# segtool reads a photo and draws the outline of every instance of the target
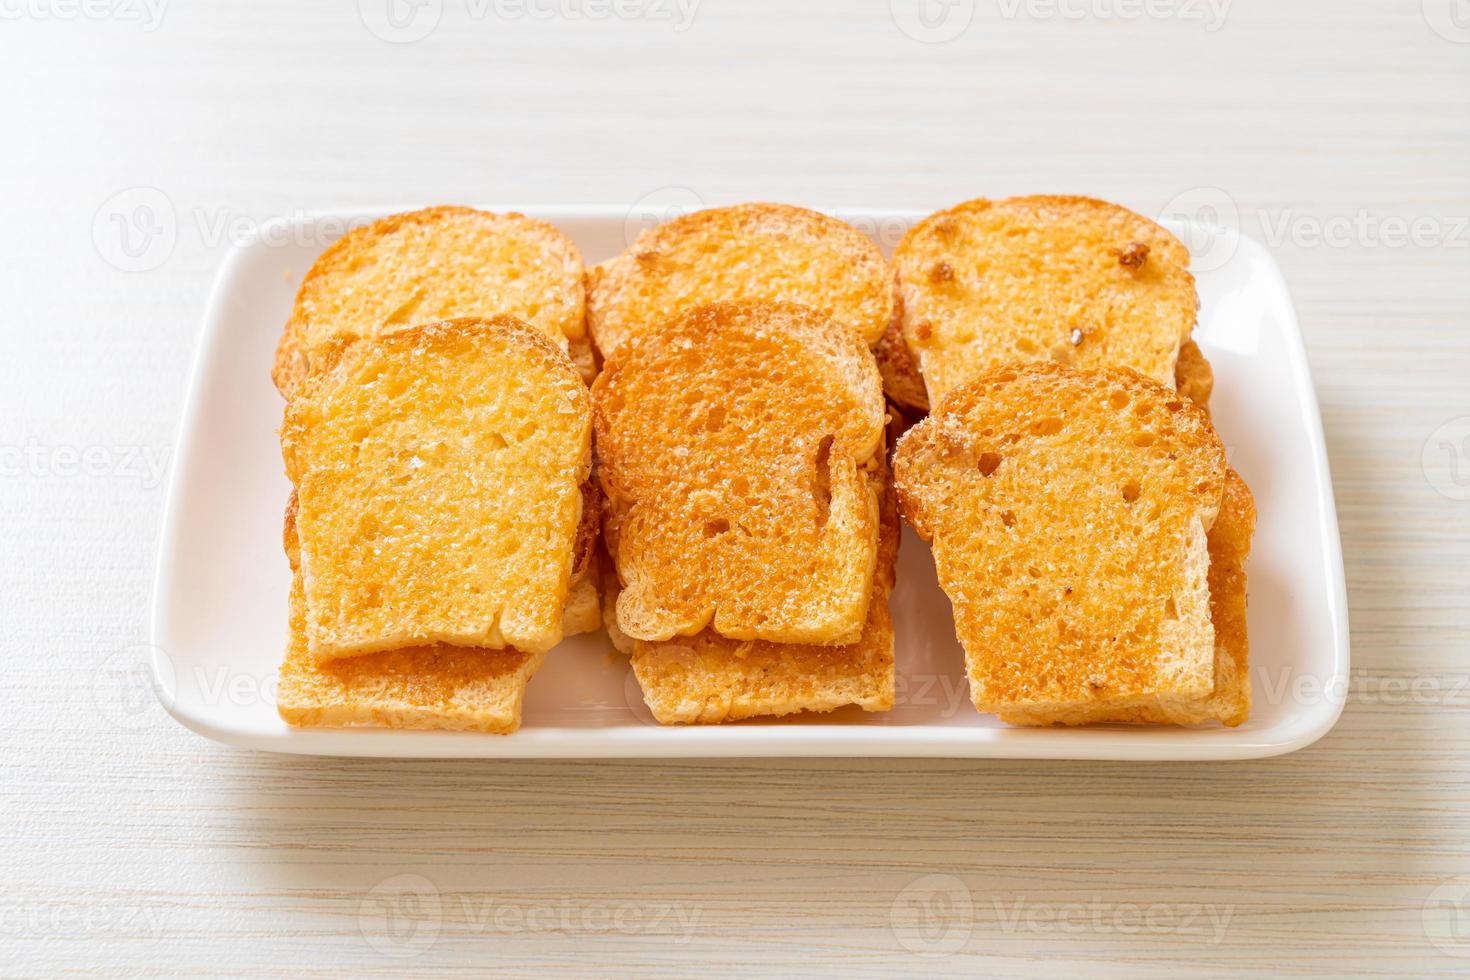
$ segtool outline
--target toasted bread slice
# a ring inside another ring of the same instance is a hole
[[[1158,224],[1117,205],[1082,197],[1035,196],[1000,200],[973,200],[930,216],[906,234],[894,253],[904,339],[916,358],[932,404],[967,380],[1015,360],[1052,360],[1081,369],[1127,367],[1172,387],[1179,350],[1195,323],[1198,304],[1186,247]]]
[[[921,416],[928,413],[930,406],[923,378],[918,369],[918,365],[903,339],[897,317],[890,325],[873,349],[886,397],[906,414]]]
[[[605,546],[598,549],[598,563],[600,578],[600,585],[602,624],[614,649],[625,656],[632,656],[636,641],[622,631],[617,622],[616,606],[621,590],[617,577],[616,566]]]
[[[886,396],[905,416],[915,421],[928,413],[929,403],[922,376],[895,323],[873,349]],[[1195,341],[1189,340],[1181,346],[1175,369],[1175,388],[1208,413],[1213,386],[1213,370]]]
[[[1169,710],[1208,696],[1214,688],[1215,634],[1211,623],[1207,534],[1220,510],[1226,472],[1223,446],[1203,412],[1186,398],[1125,368],[1087,373],[1041,362],[999,369],[952,391],[938,409],[901,439],[896,456],[896,478],[903,514],[922,537],[932,540],[940,584],[953,601],[957,633],[966,653],[972,698],[978,709],[1017,722],[1084,720],[1146,707]]]
[[[853,330],[871,345],[879,339],[894,314],[894,289],[886,261],[872,240],[848,224],[818,212],[780,204],[754,203],[697,211],[642,232],[629,250],[589,271],[588,326],[599,351],[607,358],[633,334],[676,318],[698,306],[726,301],[787,303],[808,306]]]
[[[310,727],[372,726],[393,728],[461,730],[507,734],[519,728],[524,690],[546,654],[529,654],[514,649],[486,650],[440,645],[400,649],[322,664],[308,652],[305,636],[305,607],[299,574],[293,580],[290,603],[290,634],[277,690],[277,713],[290,725]]]
[[[444,206],[389,216],[353,230],[327,248],[304,277],[279,346],[273,376],[279,391],[291,398],[310,369],[318,347],[340,338],[372,335],[413,325],[459,317],[510,315],[540,329],[566,351],[569,341],[585,335],[585,290],[583,261],[574,243],[550,224],[518,214],[494,214],[463,207]]]
[[[563,612],[563,636],[570,636],[594,631],[602,627],[602,596],[600,586],[603,570],[599,561],[599,526],[597,502],[600,497],[593,482],[589,481],[583,486],[584,510],[574,548],[573,580]],[[299,540],[296,521],[299,502],[294,490],[289,499],[285,514],[283,542],[293,573],[299,572]]]
[[[846,644],[857,641],[866,620],[878,535],[876,494],[865,472],[877,466],[882,453],[884,402],[872,353],[852,331],[807,308],[757,304],[715,304],[629,338],[605,364],[593,390],[599,480],[608,501],[606,533],[623,588],[617,602],[617,622],[634,639],[658,641],[697,634],[708,627],[728,638],[792,643]]]
[[[1208,414],[1214,379],[1211,366],[1196,343],[1191,339],[1181,347],[1175,371],[1176,390],[1190,399]]]
[[[590,461],[590,394],[566,355],[540,332],[512,318],[450,320],[331,345],[287,408],[281,435],[287,473],[297,488],[307,644],[312,657],[324,659],[437,643],[543,652],[562,638],[562,617],[573,575]]]
[[[365,726],[412,729],[463,730],[507,734],[519,728],[524,690],[546,655],[513,650],[481,650],[441,645],[390,651],[324,663],[309,655],[305,639],[305,613],[296,526],[297,501],[294,493],[288,505],[284,526],[284,546],[294,574],[288,604],[289,629],[286,655],[280,671],[276,700],[279,715],[289,724],[305,727]],[[595,593],[593,574],[581,576],[566,609],[568,635],[586,623],[585,612],[573,608]]]
[[[852,703],[870,711],[888,711],[893,705],[895,688],[893,634],[889,606],[900,534],[896,501],[885,460],[870,476],[880,500],[880,537],[866,624],[859,640],[851,645],[833,646],[731,640],[707,628],[696,636],[663,642],[635,641],[630,660],[650,711],[660,723],[716,723],[760,716],[781,716],[801,711],[826,712]]]
[[[1179,722],[1190,723],[1216,719],[1233,728],[1247,720],[1251,705],[1247,616],[1247,576],[1244,568],[1250,553],[1256,520],[1254,499],[1244,480],[1233,469],[1228,471],[1220,514],[1209,533],[1211,612],[1216,641],[1214,689],[1197,713]]]
[[[1228,470],[1220,512],[1208,535],[1210,606],[1214,636],[1213,687],[1209,694],[1196,699],[1162,699],[1154,703],[1116,705],[1103,701],[1084,706],[1070,706],[1059,712],[1043,707],[1001,713],[1000,717],[1008,723],[1030,725],[1074,725],[1099,723],[1196,725],[1218,720],[1228,727],[1236,727],[1248,719],[1251,702],[1246,611],[1246,576],[1244,568],[1250,549],[1255,520],[1255,507],[1248,487],[1234,470]]]
[[[572,582],[563,612],[563,636],[566,637],[595,631],[602,628],[602,601],[600,589],[600,569],[595,562],[586,567]]]
[[[875,346],[874,351],[886,396],[904,415],[916,420],[929,412],[929,404],[924,382],[895,322]],[[1181,346],[1175,369],[1175,388],[1208,413],[1213,386],[1213,371],[1196,342],[1189,340]]]
[[[598,369],[598,365],[595,352],[590,339],[586,337],[568,339],[568,355],[586,384],[590,386],[595,379]]]

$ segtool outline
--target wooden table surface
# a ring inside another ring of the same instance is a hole
[[[1470,122],[1470,14],[1462,0],[970,0],[797,4],[727,0],[426,0],[386,18],[386,0],[212,4],[196,0],[10,0],[0,4],[0,278],[0,621],[7,664],[0,729],[0,973],[385,974],[450,969],[521,976],[533,968],[576,974],[1092,975],[1462,973],[1470,969]],[[1094,193],[1148,212],[1210,208],[1274,250],[1298,303],[1329,442],[1350,595],[1354,668],[1351,697],[1337,729],[1312,747],[1277,760],[1212,765],[919,761],[402,763],[274,757],[217,746],[178,727],[115,677],[144,648],[163,485],[206,290],[232,234],[308,209],[472,201],[640,203],[676,198],[935,207],[973,196],[1042,191]]]

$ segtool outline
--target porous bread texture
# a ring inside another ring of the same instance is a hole
[[[287,472],[297,490],[307,645],[312,657],[327,659],[436,643],[545,652],[562,637],[562,611],[571,585],[590,463],[590,394],[566,355],[540,332],[510,317],[445,321],[331,345],[286,410],[281,436]]]
[[[288,602],[288,640],[276,695],[278,714],[286,723],[300,727],[372,727],[476,731],[507,735],[519,727],[525,687],[546,656],[511,649],[481,650],[443,645],[403,649],[322,663],[308,653],[305,640],[305,618],[296,527],[297,500],[293,493],[284,522],[284,546],[294,574]],[[567,609],[567,634],[578,632],[573,604],[586,602],[586,591],[596,592],[592,575],[583,575],[573,588]]]
[[[1207,533],[1216,521],[1226,480],[1224,448],[1204,413],[1188,399],[1126,368],[1084,372],[1042,362],[999,369],[952,391],[938,409],[900,439],[894,466],[902,513],[919,534],[932,542],[940,584],[953,603],[957,634],[965,651],[972,698],[978,709],[1019,723],[1062,722],[1123,715],[1147,706],[1170,712],[1212,694],[1215,638],[1211,623]]]
[[[917,360],[932,406],[954,387],[1010,361],[1051,360],[1080,369],[1128,367],[1171,387],[1179,349],[1195,324],[1198,303],[1186,247],[1161,226],[1121,206],[1084,197],[1032,196],[998,200],[976,199],[933,214],[907,232],[894,253],[904,339]]]
[[[585,337],[585,276],[581,255],[572,241],[550,224],[515,213],[495,214],[464,207],[440,206],[386,217],[350,231],[325,250],[304,277],[278,348],[273,377],[279,390],[290,399],[315,362],[317,348],[339,338],[370,336],[408,326],[459,317],[509,315],[530,323],[567,350],[569,340]]]
[[[699,306],[717,302],[769,302],[807,306],[848,327],[870,344],[878,340],[894,315],[894,288],[889,268],[876,244],[856,228],[819,212],[780,204],[753,203],[695,211],[643,231],[626,252],[591,269],[588,278],[588,327],[598,349],[607,358],[632,335],[675,318]]]
[[[1255,506],[1248,488],[1237,472],[1228,469],[1220,512],[1208,535],[1210,608],[1214,637],[1213,686],[1209,695],[1196,699],[1170,699],[1123,708],[1105,703],[1057,712],[1046,709],[1005,712],[1000,717],[1009,723],[1029,725],[1076,725],[1097,723],[1197,725],[1217,721],[1234,728],[1248,719],[1251,703],[1247,619],[1247,581],[1244,566],[1249,555],[1255,520]]]
[[[1208,414],[1209,410],[1209,400],[1212,393],[1214,380],[1212,368],[1195,341],[1189,340],[1181,348],[1175,370],[1176,390],[1190,399]]]
[[[572,580],[563,614],[563,636],[569,636],[595,631],[603,626],[601,615],[602,597],[600,585],[604,570],[601,561],[599,508],[600,496],[593,481],[588,480],[582,487],[584,503],[583,517],[579,524],[574,550]],[[299,572],[299,539],[297,528],[298,496],[293,489],[285,512],[283,544],[294,575]]]
[[[880,535],[866,623],[858,642],[840,646],[731,640],[707,628],[696,636],[663,642],[634,641],[631,663],[647,704],[656,720],[663,724],[717,723],[761,716],[781,716],[801,711],[826,712],[852,703],[868,711],[887,711],[894,705],[894,636],[889,607],[900,535],[896,501],[885,460],[870,476],[880,500]]]
[[[1209,578],[1212,620],[1216,637],[1215,682],[1213,693],[1200,708],[1198,715],[1183,722],[1190,723],[1217,718],[1232,728],[1247,720],[1251,704],[1247,615],[1247,577],[1245,566],[1250,554],[1256,521],[1256,510],[1253,497],[1245,481],[1233,469],[1228,471],[1220,514],[1210,532],[1209,545],[1211,561]]]
[[[916,421],[928,413],[929,405],[924,381],[895,321],[873,350],[886,396],[900,412]],[[1196,342],[1190,339],[1181,346],[1175,369],[1175,388],[1208,413],[1213,386],[1213,370]]]
[[[633,336],[606,363],[593,388],[598,478],[608,502],[604,531],[623,586],[616,608],[617,623],[631,638],[654,641],[694,635],[708,627],[729,638],[794,643],[847,644],[858,640],[866,618],[878,536],[877,498],[867,473],[880,463],[885,414],[878,374],[870,350],[854,333],[808,308],[765,304],[713,304]]]
[[[302,592],[298,575],[293,581],[290,603],[290,634],[277,690],[277,710],[284,722],[299,727],[333,727],[364,726],[409,729],[461,730],[508,734],[519,728],[524,690],[546,654],[529,654],[514,649],[486,650],[440,645],[407,648],[325,663],[310,655],[305,643]]]

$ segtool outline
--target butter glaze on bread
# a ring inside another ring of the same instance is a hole
[[[291,398],[312,366],[316,349],[334,340],[396,330],[407,326],[460,317],[509,315],[521,319],[551,337],[562,350],[585,335],[585,290],[583,261],[574,243],[552,225],[516,213],[494,214],[463,207],[441,206],[386,217],[351,231],[327,248],[304,277],[279,345],[273,376],[279,391]],[[585,371],[592,363],[586,343],[572,349]]]
[[[868,477],[883,449],[884,404],[876,367],[868,347],[851,331],[806,308],[756,304],[718,304],[697,309],[672,322],[640,332],[612,354],[593,388],[598,477],[609,505],[604,530],[623,586],[615,614],[622,631],[637,640],[664,640],[693,635],[708,627],[729,638],[794,643],[846,644],[857,641],[866,619],[878,537],[877,496]]]
[[[867,618],[861,637],[855,643],[836,646],[731,640],[710,630],[664,642],[634,641],[630,660],[647,705],[659,723],[717,723],[761,716],[781,716],[801,711],[826,712],[852,703],[872,712],[892,709],[895,689],[893,628],[889,608],[900,536],[897,504],[883,452],[879,454],[880,467],[869,476],[880,499],[880,534]]]
[[[893,258],[901,300],[903,338],[916,359],[933,405],[950,389],[1008,362],[1050,360],[1081,369],[1128,367],[1166,386],[1173,386],[1178,352],[1195,324],[1198,303],[1186,247],[1163,227],[1123,207],[1084,197],[1034,196],[993,201],[980,198],[931,215],[904,235]]]
[[[283,541],[293,575],[288,608],[288,640],[276,695],[278,714],[290,725],[310,727],[371,727],[475,731],[505,735],[519,728],[524,690],[546,655],[528,654],[514,649],[488,650],[439,645],[401,649],[322,663],[307,653],[296,519],[297,502],[293,494],[285,515]],[[590,566],[573,587],[565,613],[564,627],[567,635],[596,629],[599,623],[587,613],[597,605],[595,569]]]
[[[512,318],[454,320],[333,344],[287,408],[281,435],[288,475],[296,485],[307,642],[311,655],[322,660],[435,643],[543,652],[562,638],[562,616],[576,565],[591,560],[583,487],[590,474],[590,393],[566,355],[540,332]]]
[[[765,302],[808,306],[854,331],[868,344],[876,343],[894,315],[894,290],[889,268],[877,246],[863,233],[838,219],[813,211],[781,204],[751,203],[692,212],[642,232],[627,251],[589,271],[588,328],[604,358],[639,331],[672,320],[697,307],[718,302]]]
[[[1226,480],[1224,449],[1204,413],[1186,398],[1125,368],[1083,373],[1049,363],[1002,368],[963,385],[899,441],[894,468],[902,512],[919,534],[932,542],[940,584],[951,599],[976,708],[1022,724],[1125,720],[1141,709],[1180,710],[1214,692],[1216,636],[1211,621],[1207,532],[1216,523]]]

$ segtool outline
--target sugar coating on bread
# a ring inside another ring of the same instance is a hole
[[[1171,387],[1178,350],[1194,326],[1198,304],[1186,246],[1156,223],[1117,205],[1082,197],[1033,196],[998,200],[973,200],[932,215],[906,233],[894,254],[905,342],[916,357],[932,404],[962,382],[1012,361],[1051,360],[1077,368],[1128,367]]]
[[[919,534],[932,541],[940,584],[952,602],[976,708],[1016,721],[1065,721],[1069,713],[1183,702],[1207,696],[1213,688],[1214,632],[1210,622],[1207,533],[1220,508],[1225,476],[1224,449],[1203,411],[1182,396],[1127,369],[1085,372],[1043,363],[999,369],[954,390],[934,413],[899,440],[894,470],[903,513]]]
[[[276,696],[278,713],[287,723],[302,727],[372,727],[475,731],[506,735],[520,726],[524,690],[546,654],[528,654],[514,649],[488,650],[439,645],[401,649],[322,663],[307,652],[296,518],[298,503],[293,493],[285,514],[283,541],[293,574],[288,607],[289,625],[286,654],[280,670]],[[595,572],[591,567],[573,586],[565,612],[565,631],[568,635],[597,628],[587,617],[587,607],[597,605]]]
[[[1208,414],[1214,380],[1212,368],[1195,341],[1191,339],[1181,347],[1175,370],[1176,390],[1190,399]]]
[[[308,652],[304,632],[304,605],[298,576],[291,589],[290,636],[276,694],[278,714],[289,724],[301,727],[337,727],[360,726],[409,729],[457,730],[507,734],[519,728],[524,690],[546,654],[529,654],[514,649],[486,650],[440,645],[400,649],[322,664]]]
[[[607,361],[593,389],[598,478],[609,505],[604,529],[623,587],[615,611],[622,631],[636,639],[661,641],[711,628],[729,638],[837,644],[855,642],[865,623],[878,535],[877,499],[867,473],[879,463],[885,415],[878,373],[869,349],[853,332],[807,308],[757,304],[715,304],[634,336]]]
[[[900,535],[895,495],[885,463],[870,476],[880,497],[880,535],[866,623],[858,642],[839,646],[731,640],[707,628],[696,636],[661,642],[635,641],[630,659],[651,714],[662,724],[717,723],[761,716],[781,716],[801,711],[826,712],[852,703],[870,711],[887,711],[894,705],[894,636],[889,607]]]
[[[1247,595],[1245,563],[1249,555],[1255,519],[1255,506],[1246,484],[1234,470],[1228,470],[1220,512],[1208,535],[1211,622],[1214,632],[1213,687],[1209,694],[1198,698],[1137,699],[1127,704],[1100,702],[1084,706],[1071,706],[1061,711],[1046,708],[1000,712],[1001,719],[1016,725],[1076,725],[1097,723],[1198,725],[1218,721],[1231,728],[1247,721],[1252,701],[1248,660]]]
[[[493,214],[468,208],[446,206],[393,215],[350,231],[324,251],[304,277],[282,337],[273,376],[279,389],[290,398],[310,368],[316,349],[337,338],[372,335],[413,325],[460,317],[507,315],[526,321],[567,348],[567,338],[582,338],[585,332],[585,289],[583,260],[573,242],[550,224],[515,213]]]
[[[853,226],[818,212],[780,204],[752,203],[691,212],[642,232],[627,252],[590,270],[588,289],[588,328],[605,358],[637,331],[674,319],[695,307],[721,301],[774,302],[807,306],[848,327],[870,344],[877,341],[893,316],[894,290],[887,263],[874,242]]]
[[[287,408],[281,436],[288,475],[297,488],[307,642],[311,655],[324,660],[434,642],[542,652],[562,638],[562,614],[573,575],[590,461],[590,393],[565,354],[540,332],[512,318],[452,320],[337,344],[328,351]]]

